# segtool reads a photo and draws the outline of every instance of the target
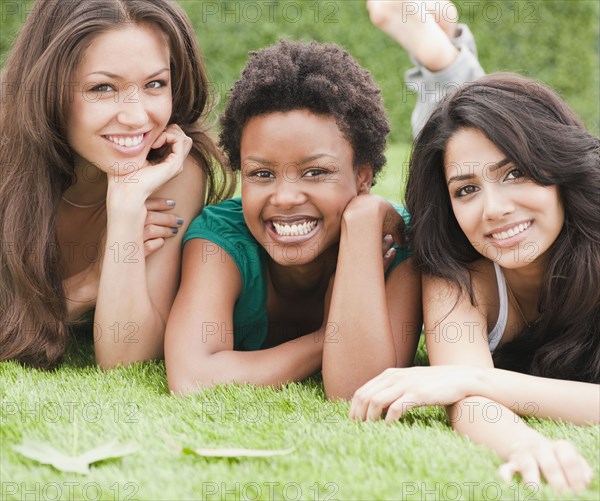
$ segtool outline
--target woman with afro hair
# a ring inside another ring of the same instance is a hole
[[[221,121],[220,141],[233,169],[241,174],[241,196],[204,210],[192,223],[184,238],[182,282],[168,322],[165,351],[169,387],[179,394],[214,384],[236,382],[278,386],[287,382],[302,380],[322,369],[327,395],[349,397],[355,389],[388,366],[411,366],[421,326],[420,279],[411,266],[407,249],[391,245],[402,244],[406,211],[368,192],[385,162],[384,152],[389,127],[379,91],[370,74],[337,45],[282,41],[252,54],[239,80],[234,86]],[[394,287],[385,288],[384,268],[393,280]],[[393,328],[393,337],[385,334]]]

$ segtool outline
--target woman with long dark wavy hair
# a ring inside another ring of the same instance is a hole
[[[3,69],[0,115],[0,242],[0,360],[14,359],[40,367],[51,367],[60,361],[68,341],[69,326],[84,317],[93,322],[96,361],[103,367],[162,357],[165,323],[178,286],[180,269],[180,248],[183,231],[206,202],[216,202],[228,194],[228,174],[217,161],[221,158],[203,125],[208,99],[207,80],[192,26],[180,6],[167,0],[87,0],[73,1],[39,0],[26,20]]]
[[[552,90],[537,82],[514,74],[491,74],[463,87],[440,103],[415,141],[405,199],[412,219],[410,231],[416,264],[422,273],[424,316],[427,350],[432,367],[389,369],[356,392],[350,414],[361,419],[374,418],[387,411],[386,420],[395,420],[411,407],[422,405],[446,405],[454,428],[478,442],[489,446],[507,461],[499,472],[507,479],[519,471],[525,481],[538,482],[541,474],[557,489],[585,487],[593,477],[590,467],[569,442],[550,440],[524,424],[517,415],[553,418],[580,424],[598,423],[600,416],[600,140],[587,132],[578,118]]]

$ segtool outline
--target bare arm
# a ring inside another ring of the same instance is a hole
[[[179,280],[180,247],[185,225],[176,237],[168,239],[161,248],[146,259],[144,249],[144,230],[147,211],[144,203],[151,196],[166,196],[177,200],[177,211],[187,225],[200,209],[203,203],[204,181],[202,172],[191,157],[186,157],[192,142],[175,126],[170,126],[167,132],[168,140],[172,145],[172,153],[160,164],[142,168],[130,176],[110,176],[107,197],[107,226],[105,250],[99,282],[94,322],[96,359],[99,366],[106,367],[162,357],[166,319],[175,296]]]
[[[505,400],[510,406],[516,395],[556,415],[560,410],[549,399],[550,394],[545,392],[546,383],[539,385],[543,378],[526,378],[517,376],[506,378],[489,393],[494,396],[494,400],[481,397],[467,397],[450,406],[448,412],[454,428],[474,441],[490,448],[507,461],[500,471],[506,481],[516,472],[520,472],[525,482],[539,483],[540,472],[552,486],[559,491],[569,488],[579,490],[585,488],[591,479],[589,465],[569,442],[549,440],[529,427],[511,410],[497,400]],[[462,294],[454,308],[455,289],[442,280],[424,276],[423,295],[427,345],[431,364],[470,365],[491,369],[493,365],[487,342],[487,318],[478,308],[472,305],[466,295]],[[450,343],[443,330],[449,325],[458,326],[459,337]],[[525,378],[527,388],[510,387],[510,383],[522,383]],[[584,395],[569,399],[580,408],[583,401],[576,401]],[[486,371],[488,377],[495,377],[499,371]],[[586,416],[580,416],[577,421],[586,420]],[[571,409],[567,414],[576,417]]]
[[[412,363],[420,329],[420,278],[408,263],[403,263],[394,269],[386,284],[384,277],[384,271],[381,244],[383,235],[394,228],[386,228],[386,218],[391,218],[389,226],[397,226],[402,219],[388,202],[374,195],[362,195],[352,200],[343,215],[338,261],[327,326],[334,327],[335,335],[325,339],[323,351],[323,381],[327,398],[350,398],[357,388],[386,368],[398,365],[404,366]]]
[[[590,409],[598,399],[598,389],[596,385],[540,378],[494,369],[487,342],[487,322],[484,313],[471,304],[466,295],[457,296],[455,287],[440,279],[423,276],[423,296],[427,346],[432,367],[417,367],[406,369],[389,369],[359,389],[353,398],[350,415],[360,419],[375,419],[385,412],[387,422],[397,419],[410,408],[422,405],[447,405],[452,426],[459,432],[497,452],[506,462],[499,471],[508,482],[514,473],[520,472],[525,482],[539,482],[540,472],[557,491],[565,488],[582,489],[591,481],[591,470],[588,464],[569,442],[550,440],[526,425],[509,406],[516,406],[518,410],[540,416],[570,419],[577,423],[598,422],[598,407]]]
[[[166,333],[165,356],[169,386],[172,392],[183,394],[196,391],[202,387],[231,382],[278,386],[286,382],[301,380],[320,370],[323,344],[321,333],[317,332],[269,349],[245,352],[233,350],[233,309],[242,287],[240,273],[233,259],[223,250],[217,253],[205,251],[207,243],[214,249],[214,245],[202,239],[195,239],[188,242],[184,248],[181,286],[170,314]]]

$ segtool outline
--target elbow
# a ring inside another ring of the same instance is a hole
[[[170,392],[174,395],[184,397],[194,393],[198,391],[198,387],[193,385],[190,381],[186,381],[181,379],[168,378],[168,387]]]
[[[125,367],[140,362],[153,361],[162,359],[163,355],[157,352],[153,353],[113,353],[104,354],[96,352],[96,363],[101,370],[108,370],[120,366]]]
[[[342,384],[338,384],[333,381],[327,381],[327,378],[323,374],[323,382],[324,392],[327,400],[332,401],[347,400],[351,400],[354,394],[354,391],[358,388],[353,389]]]
[[[167,379],[169,391],[173,394],[179,396],[186,396],[216,386],[216,384],[213,379],[203,375],[197,375],[194,377],[190,377],[190,374],[178,373],[172,373],[167,367]]]

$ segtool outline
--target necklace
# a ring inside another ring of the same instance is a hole
[[[519,302],[511,288],[508,282],[505,277],[505,282],[509,293],[520,315],[524,321],[527,326],[528,330],[531,326],[536,324],[539,319],[539,317],[534,320],[533,322],[529,322],[523,312]]]
[[[98,202],[92,204],[84,205],[75,203],[69,200],[63,195],[62,198],[65,202],[74,207],[82,209],[87,209],[97,207],[105,203],[106,201],[107,200],[103,199]]]

